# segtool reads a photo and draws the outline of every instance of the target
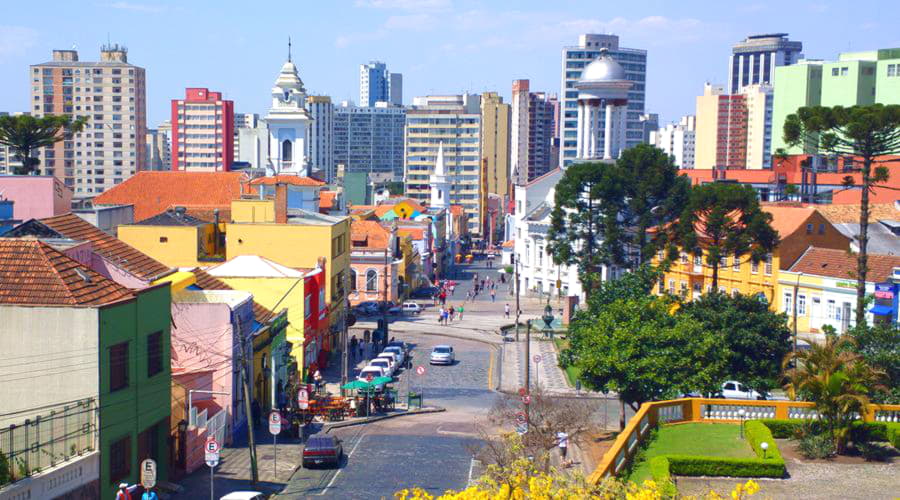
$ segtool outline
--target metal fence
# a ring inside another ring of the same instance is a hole
[[[46,414],[0,429],[0,452],[6,457],[12,477],[13,482],[45,470],[69,459],[95,449],[97,445],[97,401],[93,397],[52,410]]]

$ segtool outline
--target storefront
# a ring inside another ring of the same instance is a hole
[[[900,288],[900,284],[889,282],[884,282],[875,284],[874,301],[872,306],[869,310],[873,316],[873,321],[875,324],[896,325],[898,317],[898,288]]]

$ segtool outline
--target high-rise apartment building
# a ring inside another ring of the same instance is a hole
[[[383,102],[373,107],[355,106],[348,102],[344,102],[334,109],[333,124],[333,165],[342,165],[345,173],[357,172],[374,173],[399,181],[403,179],[404,151],[404,135],[407,109],[400,107],[390,106]]]
[[[766,169],[771,167],[773,124],[772,118],[773,110],[773,86],[766,84],[755,84],[746,86],[740,91],[745,97],[746,114],[747,119],[746,169]]]
[[[47,115],[65,115],[88,118],[88,122],[84,130],[39,152],[41,173],[58,177],[74,191],[76,197],[92,197],[121,182],[145,167],[146,151],[146,106],[145,69],[128,63],[126,47],[115,44],[102,46],[100,62],[79,61],[77,50],[53,50],[52,61],[30,66],[31,94],[31,114],[40,117]]]
[[[771,167],[772,107],[772,87],[768,85],[751,85],[743,87],[739,94],[726,94],[723,86],[706,83],[703,94],[696,99],[695,169],[725,168],[730,169],[762,169]]]
[[[679,122],[669,124],[650,133],[650,143],[660,149],[673,158],[674,164],[681,169],[694,169],[695,143],[695,132],[696,120],[694,115],[688,115],[681,118]]]
[[[402,105],[402,73],[390,73],[384,62],[372,61],[368,63],[360,65],[360,79],[359,98],[360,106],[367,107],[375,106],[377,102],[385,102],[397,106]]]
[[[310,142],[310,162],[314,171],[320,171],[327,182],[333,182],[334,178],[333,144],[334,126],[334,106],[329,96],[307,96],[307,106],[313,121]]]
[[[234,160],[234,110],[233,101],[223,99],[221,92],[212,92],[205,88],[186,88],[184,99],[173,99],[171,103],[172,145],[172,170],[195,171],[229,171]]]
[[[482,233],[482,222],[479,217],[482,212],[482,193],[481,116],[480,95],[458,95],[416,97],[411,108],[407,109],[406,130],[405,177],[406,195],[426,203],[430,198],[430,178],[433,173],[439,149],[442,145],[445,169],[444,174],[450,183],[450,204],[462,206],[468,217],[468,229],[471,234],[478,235]]]
[[[484,162],[483,167],[485,173],[483,180],[482,197],[490,193],[496,194],[505,199],[508,194],[510,167],[510,105],[503,102],[502,96],[495,92],[484,92],[481,97],[481,154]],[[487,205],[482,199],[482,207]]]
[[[735,44],[732,49],[732,54],[729,59],[728,88],[731,94],[737,94],[744,86],[756,84],[772,84],[775,68],[781,66],[787,66],[795,63],[802,58],[802,42],[789,40],[787,33],[776,33],[772,34],[762,34],[749,36],[744,40]]]
[[[556,163],[553,158],[554,148],[555,127],[558,123],[556,117],[559,102],[542,92],[530,92],[530,80],[514,80],[512,88],[511,149],[511,168],[516,177],[512,180],[517,184],[522,185],[548,172]]]
[[[147,147],[146,150],[147,157],[145,165],[148,170],[160,171],[165,170],[171,170],[171,155],[170,157],[171,146],[169,138],[169,130],[153,129],[148,129],[146,136]]]
[[[560,164],[565,166],[575,161],[577,154],[578,104],[578,90],[574,87],[580,78],[583,68],[599,56],[601,49],[606,48],[610,56],[621,65],[624,70],[626,79],[633,82],[633,86],[628,92],[628,103],[626,120],[625,147],[629,148],[642,142],[644,133],[640,117],[644,112],[647,50],[624,48],[619,46],[619,37],[615,35],[585,34],[579,36],[579,45],[564,47],[562,53],[561,120]],[[605,127],[605,122],[600,124],[601,129]],[[605,133],[601,131],[600,137]]]
[[[655,113],[647,113],[640,116],[640,121],[642,125],[643,142],[650,143],[650,137],[652,132],[658,130],[659,126],[659,116]]]
[[[849,106],[874,104],[900,104],[900,47],[870,51],[839,54],[838,61],[802,60],[794,66],[776,68],[775,74],[775,88],[773,118],[773,129],[778,132],[773,139],[773,149],[783,148],[788,154],[816,154],[815,144],[810,143],[803,146],[790,146],[785,143],[780,132],[788,115],[795,113],[798,108],[806,106]]]
[[[234,137],[233,141],[234,147],[234,161],[241,161],[241,129],[254,129],[257,127],[259,120],[259,115],[254,113],[234,113]]]

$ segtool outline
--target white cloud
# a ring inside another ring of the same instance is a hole
[[[21,54],[31,47],[35,45],[38,37],[38,32],[31,28],[20,26],[8,26],[0,25],[0,59],[10,56]]]
[[[569,20],[543,26],[541,30],[546,31],[567,34],[568,38],[585,33],[609,33],[618,35],[625,39],[636,40],[646,45],[665,45],[675,42],[688,42],[695,41],[708,37],[714,29],[697,19],[693,18],[674,19],[663,16],[649,16],[634,20],[621,17],[617,17],[609,20],[587,19]]]
[[[389,30],[420,31],[424,31],[432,28],[436,23],[436,18],[430,14],[422,13],[391,16],[384,22],[383,28]]]
[[[160,13],[166,11],[166,7],[161,5],[155,5],[135,3],[123,1],[118,1],[107,5],[107,7],[120,10],[127,10],[146,13]]]
[[[356,0],[355,5],[358,7],[386,9],[396,9],[412,11],[443,10],[451,7],[451,0]]]

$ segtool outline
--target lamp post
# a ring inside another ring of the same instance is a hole
[[[530,335],[532,324],[532,320],[528,319],[530,320],[526,320],[527,325],[526,334],[525,359],[526,370],[525,375],[525,383],[526,391],[530,394],[530,368],[531,364],[530,349]]]
[[[549,301],[549,294],[548,297],[548,302],[544,310],[544,315],[541,317],[545,324],[545,337],[549,336],[552,340],[553,336],[553,331],[551,325],[555,318],[552,312],[552,307]],[[546,334],[549,333],[549,335]]]
[[[740,438],[743,439],[744,437],[743,428],[743,424],[744,418],[746,413],[744,409],[740,409],[738,412],[740,419]]]
[[[761,443],[760,444],[760,448],[762,449],[764,457],[763,455],[764,460],[765,459],[767,458],[766,456],[767,450],[769,446],[767,442],[763,442]]]

